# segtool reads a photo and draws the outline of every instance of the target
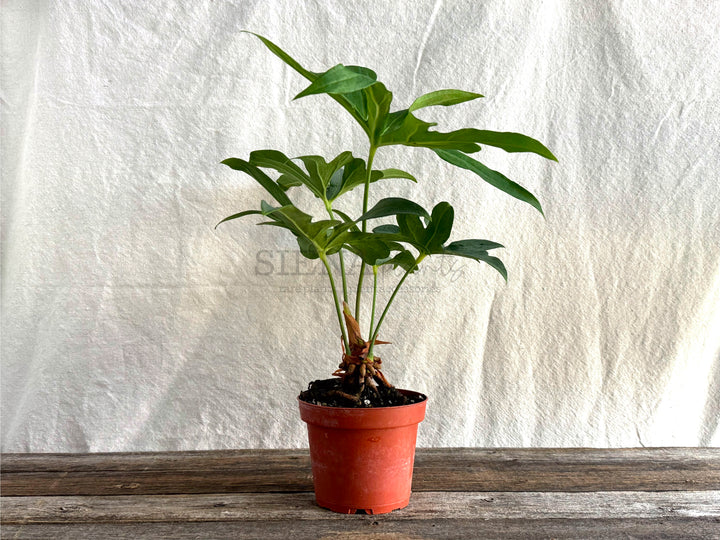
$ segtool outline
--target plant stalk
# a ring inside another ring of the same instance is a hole
[[[377,147],[371,142],[368,155],[366,176],[365,181],[363,199],[363,214],[367,212],[368,208],[369,194],[369,190],[372,171],[372,165]],[[355,318],[359,323],[360,319],[361,297],[365,270],[365,263],[361,261],[356,297],[355,312]],[[361,231],[366,232],[367,230],[367,221],[363,221]]]
[[[343,294],[343,299],[345,303],[348,303],[348,294],[346,273],[342,248],[338,253],[340,265],[342,286]],[[328,213],[331,220],[334,219],[334,214],[332,210],[332,206],[329,201],[325,201],[325,205]]]
[[[378,281],[378,267],[373,264],[373,294],[371,312],[371,318],[369,330],[368,335],[372,336],[373,332],[375,315],[376,307],[377,285]]]
[[[327,271],[330,282],[338,320],[342,334],[343,343],[346,351],[349,353],[350,349],[349,342],[343,320],[342,312],[337,294],[334,280],[331,268],[324,253],[320,255],[320,257]]]

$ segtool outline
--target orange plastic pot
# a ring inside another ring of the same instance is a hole
[[[418,424],[424,419],[427,399],[423,394],[405,390],[400,390],[404,395],[422,398],[421,402],[402,406],[371,408],[341,408],[315,405],[299,400],[301,417],[307,424],[316,501],[319,506],[341,513],[356,513],[360,511],[370,514],[381,514],[407,506],[410,497],[417,431]]]

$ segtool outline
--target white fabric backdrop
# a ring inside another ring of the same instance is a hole
[[[3,2],[2,141],[2,451],[112,451],[303,446],[307,443],[294,398],[310,379],[327,377],[339,361],[339,340],[326,283],[318,265],[296,262],[295,241],[278,229],[254,226],[251,218],[212,230],[219,218],[256,205],[264,193],[252,180],[219,164],[227,156],[245,157],[253,149],[276,148],[290,155],[367,152],[364,136],[343,110],[323,95],[291,101],[306,83],[241,28],[267,35],[311,69],[320,71],[340,62],[370,66],[395,94],[395,107],[408,106],[414,96],[444,87],[485,93],[486,99],[418,115],[441,119],[441,128],[477,127],[526,133],[546,143],[561,160],[557,165],[535,156],[483,149],[483,160],[533,191],[543,203],[547,218],[421,149],[380,150],[375,165],[408,169],[421,180],[417,186],[398,180],[376,196],[410,196],[427,207],[444,199],[456,205],[456,238],[479,237],[503,242],[509,285],[487,266],[441,260],[414,277],[383,328],[385,372],[396,385],[430,394],[428,415],[419,432],[419,446],[579,446],[720,445],[720,184],[720,51],[718,2],[423,1],[111,2]],[[382,274],[383,295],[397,276]]]

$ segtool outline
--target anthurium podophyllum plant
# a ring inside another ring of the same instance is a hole
[[[430,129],[437,124],[418,119],[414,113],[420,109],[435,106],[450,106],[484,97],[477,93],[451,89],[438,90],[418,97],[406,108],[391,110],[392,94],[369,68],[339,64],[323,72],[310,72],[267,38],[254,34],[274,54],[311,83],[294,98],[325,94],[341,105],[355,120],[367,136],[369,144],[365,160],[347,151],[329,159],[314,154],[290,158],[280,151],[268,149],[251,152],[249,159],[229,158],[222,163],[255,179],[274,201],[260,201],[260,208],[242,211],[225,218],[218,224],[249,215],[263,216],[262,224],[286,229],[295,236],[301,254],[308,259],[319,259],[327,271],[338,322],[342,336],[342,360],[332,379],[315,382],[300,398],[308,401],[341,406],[382,406],[403,404],[405,398],[391,386],[383,374],[381,360],[375,352],[381,327],[398,292],[409,275],[419,270],[426,257],[442,255],[468,258],[490,265],[507,280],[507,271],[500,259],[489,253],[504,246],[496,242],[480,239],[450,240],[454,218],[454,208],[447,202],[439,202],[429,211],[411,200],[397,197],[383,198],[370,207],[372,185],[390,179],[418,180],[401,169],[372,169],[376,152],[383,147],[398,145],[430,149],[441,159],[455,166],[472,172],[494,187],[542,211],[539,201],[526,189],[472,157],[485,144],[511,152],[531,152],[551,160],[557,159],[541,142],[522,134],[466,128],[445,133]],[[377,305],[377,270],[386,264],[404,271],[381,312]],[[295,188],[306,188],[323,203],[326,214],[318,219],[299,208],[288,195]],[[363,282],[368,268],[373,272],[373,291],[365,340],[361,329],[361,313]],[[354,300],[350,298],[346,265],[346,256],[359,257],[361,263]],[[344,195],[357,188],[363,190],[362,207],[354,210],[338,207]],[[394,217],[395,223],[378,224],[377,219]],[[339,265],[330,264],[331,257],[337,257]],[[339,282],[332,266],[340,269]],[[273,179],[264,170],[273,171]]]

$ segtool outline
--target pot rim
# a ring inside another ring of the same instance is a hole
[[[412,394],[422,398],[419,402],[403,405],[396,405],[376,407],[338,407],[326,405],[321,405],[310,403],[301,399],[298,397],[296,398],[300,405],[304,407],[309,407],[319,409],[326,409],[336,411],[360,411],[383,410],[388,410],[392,409],[397,410],[409,407],[414,407],[426,403],[428,400],[428,396],[420,392],[403,389],[398,389],[398,391],[404,395]]]

